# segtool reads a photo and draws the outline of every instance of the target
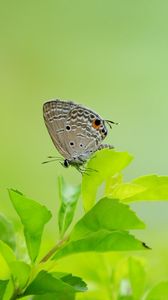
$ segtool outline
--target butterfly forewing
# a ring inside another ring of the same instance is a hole
[[[44,102],[43,109],[43,114],[46,126],[53,142],[58,151],[62,154],[64,158],[69,159],[70,159],[70,156],[66,148],[66,144],[65,127],[65,121],[67,117],[68,112],[74,107],[74,105],[71,101],[67,102],[58,100],[53,100],[45,103]]]

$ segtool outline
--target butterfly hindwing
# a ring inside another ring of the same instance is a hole
[[[92,126],[93,120],[97,119],[101,119],[99,115],[96,114],[92,111],[79,105],[76,106],[76,107],[71,110],[68,114],[66,121],[66,127],[70,128],[71,132],[70,138],[74,141],[74,147],[77,153],[80,154],[84,152],[90,153],[95,151],[102,141],[102,137],[98,130],[97,130]]]

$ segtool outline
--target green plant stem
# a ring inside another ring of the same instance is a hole
[[[18,297],[19,289],[15,289],[11,297],[10,296],[10,300],[14,300],[18,299]]]
[[[47,261],[56,251],[60,249],[63,244],[67,241],[69,237],[64,237],[63,239],[59,240],[57,244],[42,258],[40,262],[41,263],[43,263]]]

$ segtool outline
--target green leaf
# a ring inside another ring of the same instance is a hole
[[[73,240],[68,243],[54,255],[53,259],[58,259],[64,256],[65,256],[76,253],[87,252],[91,251],[100,252],[117,251],[138,250],[143,250],[149,247],[144,244],[144,243],[138,240],[132,235],[125,231],[118,230],[114,231],[100,230],[97,232],[95,232],[81,239],[75,240]]]
[[[132,299],[137,300],[141,299],[142,296],[144,292],[145,283],[146,275],[144,267],[144,262],[142,258],[136,257],[128,257],[128,258],[121,260],[117,266],[114,277],[115,281],[115,286],[114,288],[119,296],[120,297],[116,299],[127,299],[123,297],[125,297],[130,296]]]
[[[114,150],[108,149],[102,149],[101,151],[97,151],[89,162],[88,161],[87,168],[93,169],[93,171],[89,172],[89,176],[86,174],[83,175],[82,184],[82,194],[83,204],[86,211],[87,211],[93,206],[96,199],[96,197],[97,191],[99,186],[110,177],[115,176],[113,175],[117,174],[129,164],[133,158],[131,155],[126,152],[118,152]]]
[[[83,281],[77,277],[74,277],[70,275],[67,276],[67,275],[62,278],[61,279],[56,277],[56,275],[48,273],[45,271],[41,271],[33,281],[27,288],[24,293],[24,295],[42,295],[49,294],[53,293],[56,299],[62,296],[63,295],[67,297],[66,299],[71,299],[76,291],[81,291],[81,284],[84,285]]]
[[[62,237],[70,225],[73,219],[74,214],[78,199],[79,199],[81,189],[80,186],[73,187],[73,186],[68,184],[64,181],[63,177],[59,177],[58,179],[59,187],[59,193],[61,201],[61,204],[59,212],[59,226],[60,236]]]
[[[145,225],[136,215],[129,207],[129,206],[122,203],[115,199],[104,198],[97,202],[97,203],[89,212],[85,214],[83,218],[81,218],[75,226],[71,234],[71,240],[81,239],[82,238],[93,232],[96,232],[100,230],[109,230],[107,231],[117,230],[140,229],[144,229]]]
[[[14,292],[14,284],[11,278],[8,283],[4,294],[3,299],[4,300],[14,299],[13,297],[12,299]]]
[[[10,263],[16,260],[15,256],[11,248],[6,244],[2,241],[0,239],[0,279],[3,280],[9,279],[11,274],[10,265]]]
[[[127,196],[125,199],[125,201],[129,202],[133,201],[146,200],[168,200],[168,176],[167,176],[147,175],[146,176],[142,176],[133,180],[132,183],[141,187],[144,189],[138,193],[137,193],[134,195]]]
[[[87,290],[87,286],[86,284],[80,277],[74,276],[71,274],[66,274],[68,275],[63,275],[65,276],[61,277],[61,280],[68,284],[72,286],[76,292],[83,292]]]
[[[123,177],[122,173],[118,173],[113,176],[111,176],[106,179],[105,194],[105,195],[109,195],[113,193],[112,192],[114,188],[115,187],[122,183],[123,181]],[[117,196],[116,199],[118,199]]]
[[[0,280],[8,280],[10,277],[11,272],[9,266],[4,258],[0,252]]]
[[[164,281],[166,282],[161,282],[152,288],[150,292],[148,294],[146,298],[145,296],[145,300],[166,300],[168,297],[168,281]]]
[[[0,252],[8,264],[16,260],[16,258],[12,249],[6,244],[2,241],[0,239]]]
[[[114,185],[113,186],[113,181],[111,185],[110,186],[110,182],[108,182],[108,188],[106,187],[105,195],[112,198],[118,199],[122,201],[126,199],[134,196],[135,197],[139,194],[146,190],[146,188],[140,185],[133,183],[122,183]]]
[[[15,239],[15,233],[14,228],[12,223],[8,221],[6,217],[1,214],[0,215],[0,239],[10,246],[13,249],[15,249],[16,244]]]
[[[75,300],[75,295],[74,293],[70,295],[71,294],[68,294],[68,298],[67,299],[67,294],[62,293],[60,294],[61,293],[57,294],[59,293],[53,294],[55,293],[50,294],[48,293],[44,295],[38,295],[33,297],[32,299],[35,300]]]
[[[131,296],[120,296],[116,299],[119,300],[136,300]]]
[[[58,279],[60,279],[64,282],[68,284],[73,287],[75,292],[83,292],[87,290],[87,286],[86,284],[81,278],[68,273],[58,272],[51,272],[52,276]]]
[[[125,230],[132,229],[137,229],[144,228],[144,224],[127,205],[118,202],[118,200],[114,200],[106,198],[103,198],[82,218],[78,222],[75,226],[70,236],[68,243],[63,247],[54,255],[53,260],[62,257],[60,256],[68,255],[74,253],[93,251],[101,252],[112,251],[135,250],[141,250],[148,247],[140,241],[136,239]]]
[[[122,183],[121,180],[116,182],[115,183],[114,178],[109,178],[107,181],[105,193],[106,196],[119,199],[126,202],[129,202],[141,200],[168,200],[168,176],[146,175],[147,176],[142,176],[133,180],[129,183]]]
[[[44,225],[50,220],[51,216],[51,214],[46,207],[40,204],[33,200],[27,198],[23,195],[13,190],[9,190],[10,199],[11,199],[13,205],[19,216],[24,227],[24,233],[30,258],[34,262],[39,252]]]
[[[3,299],[4,294],[6,290],[7,285],[9,281],[7,280],[0,280],[0,299]]]
[[[146,276],[144,265],[140,259],[132,257],[129,257],[128,260],[128,264],[129,278],[133,295],[133,299],[136,300],[142,299],[141,298],[144,292]]]
[[[10,268],[12,273],[12,278],[14,279],[15,285],[16,286],[20,288],[20,289],[24,288],[26,284],[27,284],[31,269],[29,265],[24,262],[20,261],[15,261],[10,264]]]

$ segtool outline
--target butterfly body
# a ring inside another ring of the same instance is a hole
[[[70,165],[77,167],[77,168],[81,166],[88,160],[90,156],[100,148],[102,148],[102,142],[107,135],[108,131],[104,121],[98,114],[93,111],[75,103],[71,101],[53,100],[46,102],[43,106],[43,114],[45,123],[52,140],[55,146],[60,153],[64,158],[64,166],[67,167]]]

